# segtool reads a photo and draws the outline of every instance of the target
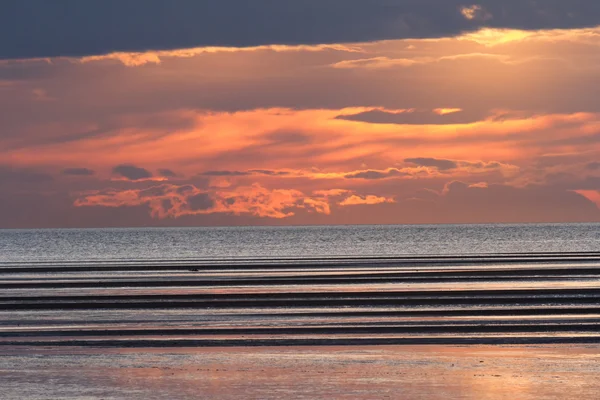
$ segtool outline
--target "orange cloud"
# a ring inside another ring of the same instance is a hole
[[[329,189],[325,190],[319,190],[313,191],[314,196],[333,197],[341,196],[345,194],[348,194],[350,191],[346,189]]]
[[[352,214],[350,204],[379,204],[381,216],[407,198],[431,201],[434,193],[441,193],[445,183],[460,180],[466,187],[455,186],[455,196],[467,191],[471,197],[489,193],[489,203],[501,184],[522,189],[537,185],[584,190],[573,198],[597,199],[593,179],[598,171],[585,168],[600,155],[600,113],[593,90],[599,69],[596,55],[600,42],[600,27],[574,30],[530,31],[486,29],[452,38],[397,40],[346,45],[264,46],[243,49],[214,47],[135,53],[116,53],[79,59],[53,59],[33,63],[43,74],[28,76],[27,61],[2,62],[9,76],[19,76],[19,81],[0,80],[0,105],[4,112],[0,127],[0,160],[11,168],[45,172],[55,182],[43,189],[75,193],[77,206],[146,206],[155,218],[221,213],[280,219],[341,213]],[[119,164],[148,168],[146,176],[117,177],[113,170]],[[485,16],[485,9],[465,4],[462,17],[476,19]],[[75,167],[96,172],[70,180],[62,171]],[[504,187],[506,198],[515,193],[546,193],[541,191],[510,191]],[[12,181],[32,184],[21,175]],[[125,68],[120,65],[143,66],[147,68]],[[155,185],[153,193],[141,188]],[[428,188],[434,190],[411,196]]]
[[[118,52],[101,55],[88,56],[80,58],[78,61],[82,63],[98,62],[103,61],[119,61],[124,65],[130,67],[136,67],[148,64],[160,64],[163,59],[170,58],[190,58],[204,54],[227,53],[249,53],[262,51],[281,52],[310,52],[335,51],[353,53],[358,53],[364,51],[357,45],[327,44],[320,44],[318,45],[268,45],[248,47],[204,47],[174,50],[139,52]]]
[[[489,59],[508,64],[520,62],[507,55],[490,53],[476,52],[464,53],[442,56],[432,57],[398,58],[392,58],[385,56],[340,61],[329,65],[331,68],[344,69],[378,69],[398,67],[411,67],[428,64],[439,63],[445,61],[454,61],[464,59]]]
[[[583,196],[589,200],[593,202],[600,208],[600,191],[594,190],[574,190],[574,192],[579,194]]]
[[[439,115],[444,115],[456,113],[464,111],[460,108],[437,108],[433,110],[434,112],[435,113]]]
[[[472,188],[487,188],[489,187],[487,183],[488,182],[480,182],[472,184],[471,184],[467,187]]]
[[[557,29],[547,30],[529,31],[510,29],[484,28],[474,32],[469,32],[457,37],[457,40],[466,41],[470,41],[490,47],[519,43],[539,43],[548,42],[552,43],[561,42],[569,42],[584,43],[596,45],[600,44],[600,27],[591,27],[593,28],[570,29]]]
[[[363,196],[352,195],[338,204],[342,206],[359,205],[372,205],[386,203],[393,203],[396,201],[391,198],[381,197],[373,195],[369,195],[362,197]]]
[[[418,58],[413,59],[405,58],[398,58],[394,59],[388,57],[382,56],[380,57],[375,57],[362,59],[348,60],[341,61],[330,65],[333,68],[343,69],[364,68],[370,68],[374,69],[396,67],[407,67],[428,62],[432,62],[435,60],[431,58]]]
[[[472,5],[470,6],[464,6],[459,10],[465,19],[470,20],[474,20],[485,21],[489,20],[494,17],[480,5]]]
[[[536,154],[589,151],[600,147],[584,138],[592,138],[599,126],[597,113],[583,113],[521,116],[496,114],[478,122],[449,125],[409,125],[379,124],[338,119],[338,115],[353,115],[373,108],[347,108],[339,110],[296,110],[278,108],[233,112],[173,112],[172,116],[183,115],[191,121],[189,125],[167,133],[147,127],[115,129],[100,136],[83,137],[79,140],[32,144],[23,148],[0,148],[0,156],[7,162],[23,166],[43,166],[54,165],[61,170],[68,165],[84,165],[99,172],[101,178],[104,171],[124,162],[156,170],[168,166],[190,177],[202,171],[220,169],[225,165],[232,171],[266,170],[276,172],[278,178],[342,179],[354,173],[357,178],[371,171],[378,171],[390,177],[412,176],[426,173],[426,169],[389,168],[400,160],[408,158],[430,158],[460,160],[458,167],[452,173],[487,173],[497,169],[507,177],[519,172],[518,162],[527,162]],[[374,163],[375,168],[356,170],[355,164]],[[51,138],[58,125],[51,128],[47,137]],[[440,171],[428,170],[436,175]]]
[[[298,190],[288,189],[267,189],[258,184],[228,189],[222,188],[208,191],[200,189],[193,185],[180,185],[164,184],[143,189],[118,190],[114,189],[99,190],[80,193],[74,203],[75,207],[90,207],[94,206],[111,207],[138,206],[147,205],[153,218],[176,218],[187,215],[195,215],[221,213],[236,215],[247,215],[280,219],[293,216],[297,210],[302,209],[313,213],[330,214],[329,202],[321,198],[308,197]]]

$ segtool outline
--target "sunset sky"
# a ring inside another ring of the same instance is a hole
[[[125,0],[83,1],[6,0],[0,11],[0,228],[128,226],[263,225],[389,223],[576,222],[600,220],[600,0],[489,0],[472,2],[453,0]]]

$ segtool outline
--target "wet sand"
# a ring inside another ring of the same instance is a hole
[[[7,263],[0,265],[0,378],[1,398],[290,398],[516,398],[595,398],[600,385],[596,378],[600,369],[600,253],[534,253],[478,256],[435,256],[429,257],[256,260],[200,260],[148,262]]]
[[[114,399],[137,398],[152,399],[173,398],[268,399],[291,398],[440,399],[535,399],[596,398],[600,388],[600,346],[547,345],[537,346],[391,346],[295,347],[133,349],[103,348],[0,348],[0,385],[3,399],[54,399],[63,398],[82,399],[93,398]]]
[[[53,262],[0,264],[0,346],[198,347],[255,346],[327,346],[350,345],[600,343],[600,253],[545,253],[454,256],[385,257],[305,259],[172,260],[155,261],[51,263]]]

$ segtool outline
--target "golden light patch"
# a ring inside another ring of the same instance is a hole
[[[267,45],[247,47],[218,47],[214,46],[172,50],[153,51],[141,52],[116,52],[107,54],[82,57],[78,62],[85,63],[104,61],[118,61],[127,66],[132,67],[141,66],[147,64],[160,64],[163,59],[168,58],[191,58],[203,54],[226,53],[243,53],[263,51],[282,52],[310,52],[335,51],[353,53],[364,52],[358,45],[326,44],[320,44],[318,45]]]
[[[487,182],[480,182],[478,183],[471,184],[470,183],[469,188],[487,188],[489,187]]]
[[[475,14],[477,10],[481,9],[481,7],[477,5],[471,5],[473,6],[466,7],[462,7],[461,9],[461,13],[466,19],[471,20],[475,18]]]
[[[439,115],[444,115],[456,113],[464,111],[460,108],[437,108],[433,110],[434,112],[435,113]]]
[[[565,42],[582,43],[592,45],[600,45],[600,26],[576,29],[558,29],[530,31],[513,29],[489,28],[483,28],[474,32],[469,32],[457,37],[457,41],[471,41],[489,47],[527,41],[540,43],[555,44],[561,42]]]
[[[363,197],[355,195],[352,195],[339,203],[340,206],[363,205],[372,205],[386,203],[393,203],[396,201],[392,198],[389,198],[372,195],[368,195]]]
[[[463,40],[472,41],[487,46],[495,46],[524,40],[531,37],[535,37],[536,33],[532,31],[528,31],[507,29],[501,29],[485,28],[475,32],[467,33],[459,37],[458,40]]]
[[[470,6],[465,6],[460,9],[461,14],[468,20],[475,20],[486,21],[494,17],[488,12],[480,5],[472,5]]]

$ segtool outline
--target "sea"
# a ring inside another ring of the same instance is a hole
[[[320,258],[415,255],[458,255],[551,252],[587,252],[600,251],[600,224],[555,224],[399,225],[320,226],[159,228],[0,230],[0,263],[70,262],[75,261],[113,261],[223,259],[248,258]]]

